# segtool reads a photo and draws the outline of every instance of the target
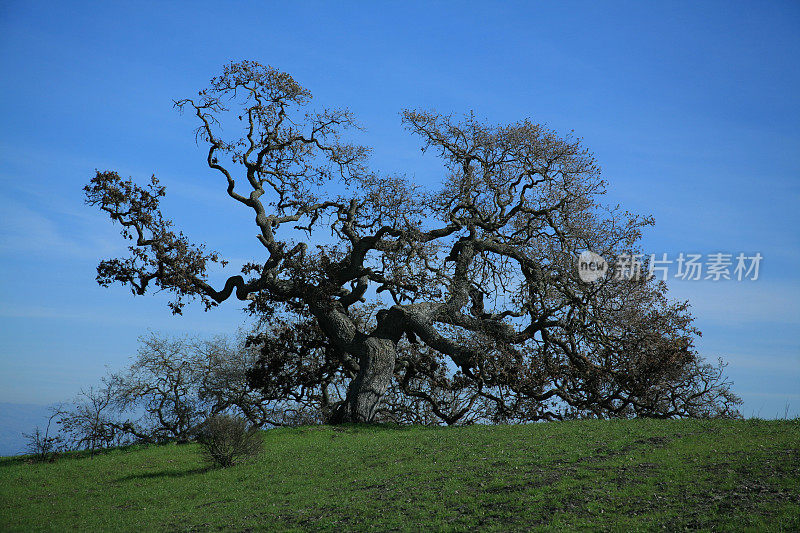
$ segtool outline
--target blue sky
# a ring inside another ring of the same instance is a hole
[[[147,331],[215,333],[231,332],[245,321],[236,303],[205,314],[198,306],[175,318],[160,295],[135,299],[121,286],[103,290],[94,283],[97,260],[121,253],[123,244],[114,227],[83,204],[81,189],[97,167],[144,179],[154,172],[168,188],[167,212],[191,237],[242,261],[257,249],[250,214],[220,197],[222,184],[203,165],[203,154],[194,143],[192,119],[172,110],[172,99],[194,94],[229,60],[252,59],[288,71],[324,105],[350,107],[367,130],[360,140],[374,147],[373,168],[407,174],[432,187],[442,176],[438,160],[420,154],[418,142],[401,128],[398,112],[406,106],[458,113],[472,111],[492,122],[510,122],[529,117],[564,133],[574,130],[597,155],[610,186],[607,201],[657,218],[643,244],[654,253],[760,252],[764,256],[758,281],[670,281],[673,296],[691,301],[703,336],[698,345],[708,359],[724,358],[748,416],[800,415],[800,214],[800,4],[795,2],[557,3],[302,3],[45,3],[6,1],[0,4],[0,96],[3,126],[0,130],[0,402],[47,403],[71,398],[81,387],[96,383],[107,367],[120,368],[135,350],[137,337]]]

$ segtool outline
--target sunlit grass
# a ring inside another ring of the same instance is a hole
[[[47,464],[28,463],[24,458],[0,458],[0,530],[181,530],[310,529],[353,530],[376,529],[447,530],[612,529],[621,531],[662,529],[800,530],[800,421],[584,421],[514,426],[439,428],[410,427],[312,427],[266,431],[264,455],[256,461],[226,469],[206,469],[196,445],[166,445],[113,450],[91,458],[77,453]]]

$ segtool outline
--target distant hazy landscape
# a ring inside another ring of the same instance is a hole
[[[42,426],[46,425],[48,410],[47,406],[31,404],[21,404],[0,402],[0,456],[16,455],[25,452],[26,441],[22,433],[30,433],[37,425]]]

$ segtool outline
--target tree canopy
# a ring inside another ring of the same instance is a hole
[[[100,262],[97,279],[100,284],[123,283],[139,296],[153,287],[171,292],[175,314],[194,298],[210,309],[234,296],[265,323],[265,330],[252,341],[262,343],[262,358],[250,374],[267,395],[309,394],[333,422],[428,417],[447,423],[470,421],[522,421],[589,416],[735,416],[738,401],[719,367],[705,363],[694,347],[695,330],[688,303],[669,301],[664,283],[644,277],[624,279],[609,275],[589,284],[579,279],[575,258],[588,249],[608,258],[637,252],[642,230],[654,221],[600,202],[606,186],[594,156],[573,135],[564,136],[530,120],[506,125],[489,125],[470,114],[460,118],[431,111],[403,110],[402,122],[443,164],[439,188],[433,191],[399,174],[383,175],[367,167],[368,150],[345,137],[358,126],[348,109],[311,109],[311,93],[287,74],[251,61],[228,64],[196,97],[177,100],[175,106],[195,117],[197,141],[207,147],[206,160],[228,197],[253,214],[259,245],[250,262],[216,289],[208,279],[209,264],[225,262],[221,254],[190,242],[159,210],[165,191],[154,176],[145,187],[112,171],[98,171],[85,188],[87,202],[108,214],[131,242],[129,256]],[[329,389],[344,385],[347,392],[337,396]]]

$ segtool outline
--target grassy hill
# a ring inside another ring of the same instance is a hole
[[[23,458],[0,458],[0,530],[247,530],[251,529],[408,530],[542,530],[611,529],[624,531],[663,529],[800,530],[800,421],[668,421],[634,420],[630,421],[584,421],[516,426],[437,428],[359,427],[313,427],[271,430],[264,435],[266,452],[260,460],[226,469],[207,470],[202,463],[196,445],[166,445],[113,450],[92,458],[75,454],[47,464],[31,464]]]

